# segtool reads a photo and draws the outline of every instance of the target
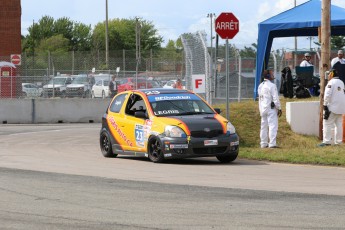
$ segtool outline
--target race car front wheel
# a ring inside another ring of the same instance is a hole
[[[162,163],[164,160],[164,158],[162,150],[162,146],[160,141],[159,138],[155,137],[151,137],[149,140],[148,151],[148,155],[150,160],[155,163]]]
[[[101,151],[104,157],[116,157],[117,155],[112,152],[112,145],[110,140],[109,135],[107,132],[103,131],[100,135],[100,145]]]
[[[237,157],[237,155],[227,155],[225,156],[219,156],[215,157],[221,162],[224,163],[228,163],[234,161]]]

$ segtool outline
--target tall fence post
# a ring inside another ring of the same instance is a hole
[[[241,93],[242,83],[241,79],[242,71],[242,59],[240,53],[238,49],[236,49],[236,51],[238,58],[238,102],[242,101],[241,100]]]
[[[123,77],[125,77],[126,67],[126,53],[124,48],[123,50]]]
[[[211,106],[212,102],[212,101],[210,97],[210,88],[211,90],[210,83],[210,69],[209,62],[208,62],[210,59],[206,44],[200,31],[198,33],[203,46],[204,53],[205,71],[204,69],[205,73],[206,90],[205,97],[206,95],[206,100]]]

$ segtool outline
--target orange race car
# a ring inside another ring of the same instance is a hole
[[[235,131],[235,127],[226,119],[220,115],[219,109],[214,109],[205,102],[202,98],[188,90],[168,89],[147,89],[143,90],[131,90],[120,93],[114,97],[102,119],[102,126],[100,134],[100,145],[102,153],[105,157],[115,157],[120,154],[149,157],[150,160],[157,163],[162,162],[166,159],[200,157],[207,157],[214,156],[220,161],[225,163],[233,161],[237,158],[239,150],[239,138]]]

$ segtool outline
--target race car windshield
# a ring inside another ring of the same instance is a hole
[[[150,96],[149,99],[151,105],[153,109],[154,114],[157,116],[172,116],[185,115],[208,114],[214,114],[214,111],[203,101],[195,95],[164,95]]]

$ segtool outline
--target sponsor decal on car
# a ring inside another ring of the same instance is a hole
[[[153,113],[156,115],[162,115],[165,114],[163,115],[170,114],[177,114],[180,112],[177,110],[162,110],[164,111],[158,111]]]
[[[204,143],[205,146],[211,146],[218,145],[218,140],[205,140]]]
[[[142,125],[136,124],[135,127],[135,135],[136,145],[142,147],[144,147],[144,126]]]
[[[179,100],[202,100],[197,96],[192,94],[188,95],[190,94],[163,94],[161,95],[149,95],[148,97],[150,102],[164,101]]]
[[[109,122],[110,122],[112,126],[119,135],[128,145],[132,147],[133,145],[133,144],[127,137],[124,133],[119,127],[113,117],[110,116],[109,118]]]
[[[188,144],[170,144],[170,148],[173,149],[188,149]]]

